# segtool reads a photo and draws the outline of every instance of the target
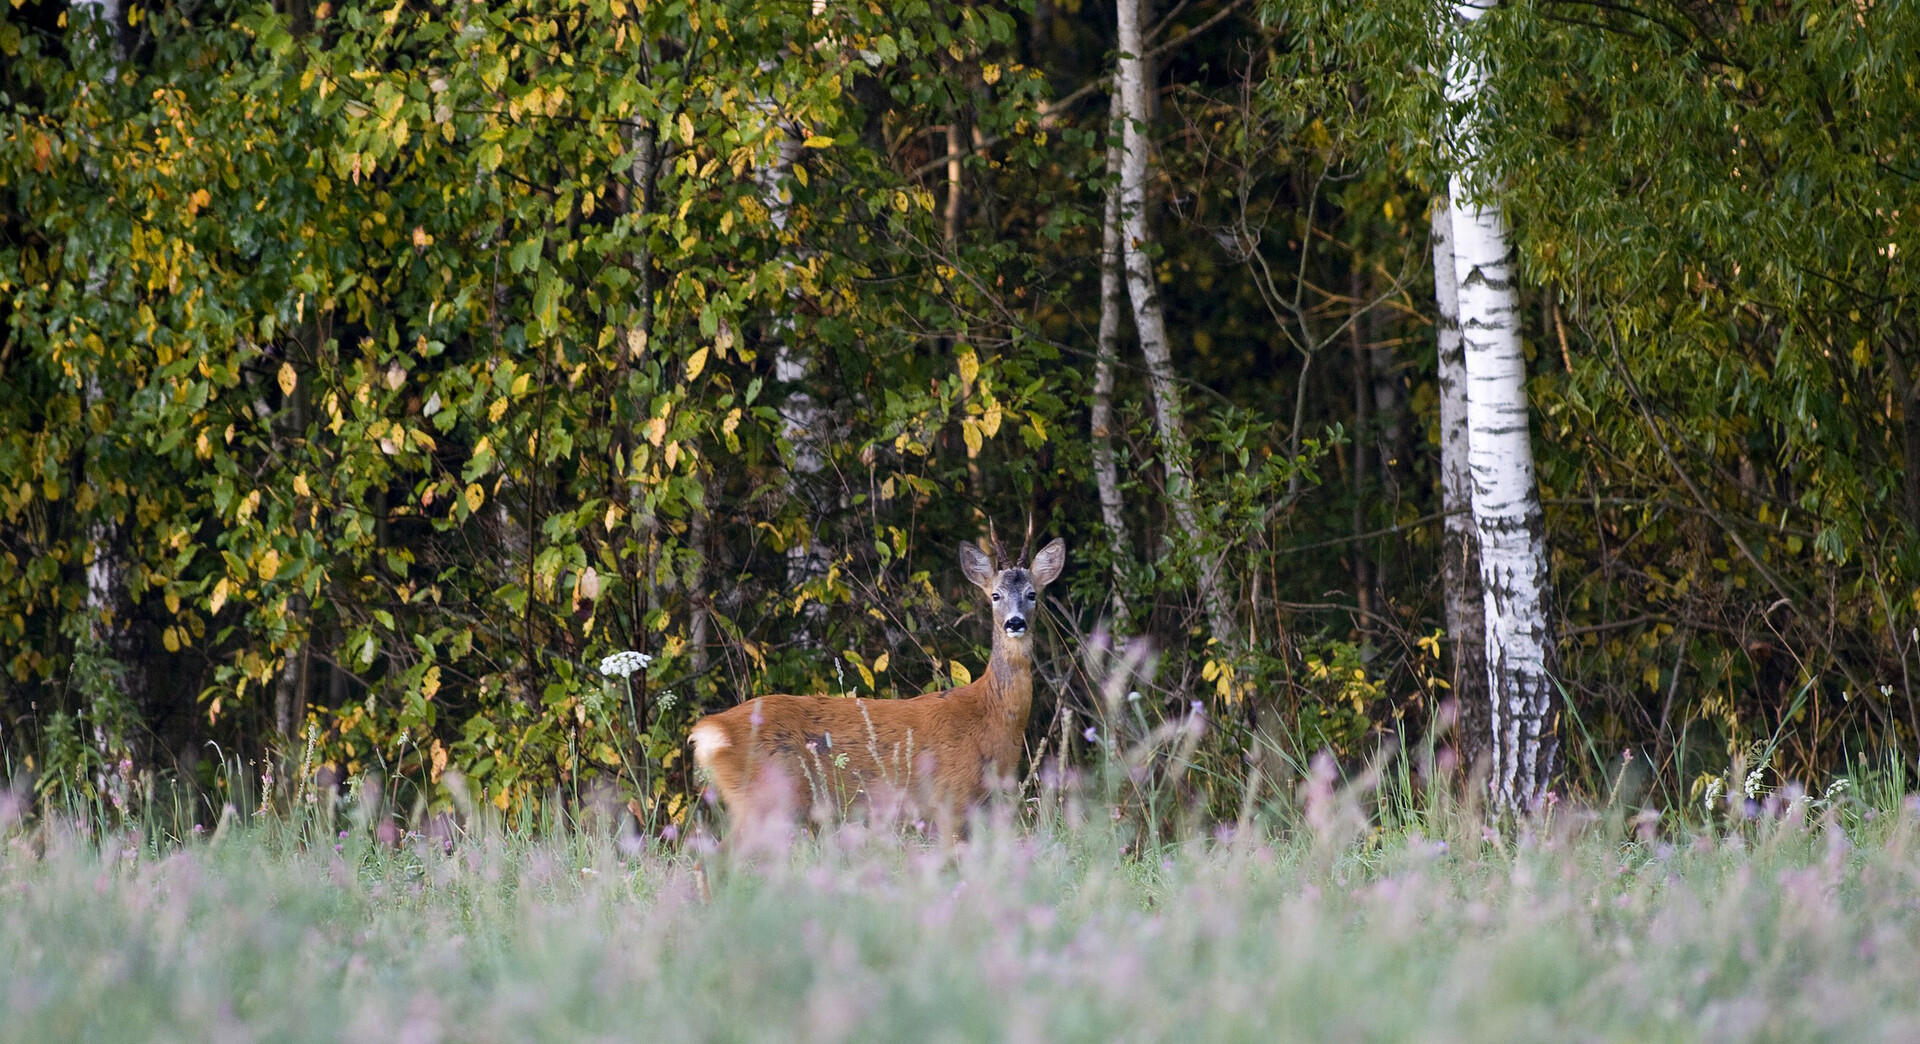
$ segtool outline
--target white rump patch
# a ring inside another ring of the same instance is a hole
[[[695,761],[704,767],[709,765],[717,752],[732,745],[723,728],[714,722],[700,722],[690,731],[690,740],[694,747]]]

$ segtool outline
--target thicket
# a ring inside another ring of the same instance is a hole
[[[130,807],[170,779],[219,795],[235,758],[280,782],[381,772],[436,804],[449,766],[503,809],[615,785],[650,819],[684,817],[693,789],[682,741],[694,716],[766,690],[913,694],[963,678],[985,660],[981,616],[953,561],[960,540],[1066,535],[1074,559],[1042,629],[1035,760],[1084,757],[1092,734],[1139,744],[1204,719],[1192,748],[1142,765],[1229,816],[1257,778],[1286,779],[1322,748],[1351,763],[1446,726],[1449,670],[1440,610],[1429,200],[1440,181],[1437,10],[1416,2],[1179,4],[1154,28],[1157,276],[1169,314],[1202,515],[1198,538],[1171,519],[1147,376],[1129,348],[1113,395],[1127,537],[1117,550],[1094,497],[1090,427],[1114,18],[1104,4],[658,2],[74,4],[37,0],[0,9],[0,743],[12,771],[58,802]],[[1920,360],[1910,286],[1919,18],[1905,3],[1602,4],[1529,0],[1490,14],[1494,157],[1520,254],[1537,444],[1559,618],[1569,787],[1603,790],[1623,748],[1640,753],[1662,800],[1677,803],[1753,770],[1812,779],[1920,742],[1912,669],[1920,636]],[[1217,634],[1194,591],[1205,570],[1227,578],[1235,631]],[[652,659],[627,685],[598,673],[601,657],[631,648]]]

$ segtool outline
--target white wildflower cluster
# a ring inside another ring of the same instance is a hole
[[[656,704],[659,710],[664,712],[672,709],[677,703],[677,695],[671,690],[667,690],[660,693],[656,699]]]
[[[605,676],[626,678],[635,672],[644,668],[651,662],[651,657],[638,651],[626,650],[604,657],[599,665],[600,672]]]
[[[1759,795],[1767,765],[1763,762],[1748,775],[1743,784],[1743,789],[1747,798],[1754,799]]]
[[[1704,805],[1707,812],[1712,813],[1723,789],[1723,781],[1716,777],[1708,781],[1705,786]]]

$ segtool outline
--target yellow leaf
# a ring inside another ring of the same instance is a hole
[[[962,422],[963,440],[965,444],[969,458],[976,457],[983,447],[983,439],[979,422],[972,418],[965,418]]]
[[[703,346],[692,354],[687,361],[686,370],[686,380],[691,381],[696,379],[703,370],[708,357],[709,349]]]
[[[523,395],[530,388],[531,378],[531,372],[523,372],[516,377],[512,385],[511,392],[516,397]]]
[[[210,601],[209,610],[211,614],[218,614],[229,597],[229,583],[226,578],[222,578],[215,585]]]
[[[979,364],[977,356],[971,348],[965,348],[958,354],[958,368],[964,386],[971,385],[977,377],[979,369]]]
[[[174,627],[170,626],[163,631],[162,642],[166,650],[171,653],[179,650],[180,643]]]
[[[1003,409],[1000,403],[994,400],[987,408],[981,418],[980,423],[986,437],[991,438],[996,436],[1003,419]]]
[[[283,362],[278,372],[277,380],[283,395],[291,396],[297,385],[297,374],[291,363]]]
[[[274,579],[278,575],[280,564],[280,557],[277,549],[269,549],[262,558],[259,569],[260,577],[264,580]]]
[[[293,483],[294,489],[297,495],[304,497],[311,496],[311,489],[306,477],[303,473],[296,476]]]
[[[645,426],[647,440],[655,447],[660,447],[665,439],[667,424],[665,417],[654,417],[649,420]]]
[[[431,781],[438,783],[445,769],[448,759],[448,752],[436,738],[431,745]]]
[[[636,327],[628,331],[626,340],[631,357],[637,360],[644,354],[648,343],[648,335],[646,330]]]
[[[876,659],[873,663],[872,668],[876,673],[884,673],[888,668],[890,660],[890,654],[883,652]]]
[[[441,684],[439,665],[435,665],[428,668],[423,676],[420,691],[425,698],[430,699],[436,694]]]
[[[691,147],[694,139],[694,127],[689,115],[684,112],[679,114],[677,124],[682,144]]]
[[[818,149],[825,149],[830,147],[834,144],[834,140],[830,137],[821,135],[810,135],[804,140],[804,145],[809,148]]]
[[[949,672],[956,686],[964,686],[972,683],[973,678],[969,670],[963,665],[957,661],[949,661]]]
[[[178,594],[169,589],[164,596],[164,601],[169,613],[178,614],[181,602]]]
[[[465,501],[470,512],[477,512],[480,508],[484,501],[484,491],[478,483],[472,483],[465,490]]]
[[[874,679],[873,674],[865,665],[856,664],[856,668],[866,686],[870,689],[874,687]]]
[[[1203,681],[1213,682],[1219,674],[1220,669],[1220,665],[1217,661],[1209,660],[1203,666],[1202,675]]]

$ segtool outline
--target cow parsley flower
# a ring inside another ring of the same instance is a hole
[[[652,658],[646,654],[631,650],[627,650],[612,654],[602,659],[598,667],[602,674],[609,677],[618,676],[624,679],[636,671],[643,669],[650,663]]]
[[[1705,788],[1704,805],[1707,811],[1711,814],[1723,788],[1723,783],[1721,779],[1715,778],[1708,781]]]

